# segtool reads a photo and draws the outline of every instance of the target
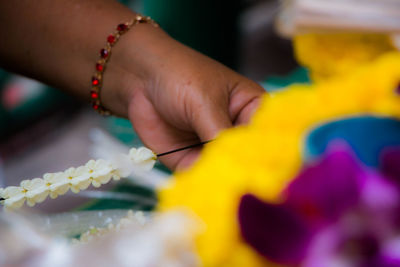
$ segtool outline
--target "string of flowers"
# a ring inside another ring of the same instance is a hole
[[[83,244],[88,243],[110,233],[115,233],[115,232],[135,224],[136,225],[144,226],[148,220],[142,211],[135,212],[129,209],[126,216],[122,218],[115,224],[111,223],[104,227],[90,227],[88,231],[84,232],[78,239],[73,239],[73,244]]]
[[[51,173],[47,173],[41,178],[35,178],[31,180],[25,180],[20,183],[20,186],[11,186],[4,188],[0,188],[0,201],[6,209],[18,209],[26,202],[28,206],[33,206],[37,203],[41,203],[49,196],[53,199],[68,192],[70,190],[75,193],[79,193],[81,190],[85,190],[91,185],[95,187],[99,187],[104,184],[108,183],[111,179],[116,180],[128,176],[136,171],[147,171],[152,169],[155,163],[157,157],[152,151],[144,147],[138,148],[131,148],[128,155],[122,154],[115,157],[111,160],[90,160],[84,165],[76,168],[72,167],[63,172]]]

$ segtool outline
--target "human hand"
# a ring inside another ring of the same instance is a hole
[[[160,29],[148,24],[138,24],[122,36],[112,50],[112,54],[103,74],[101,96],[102,104],[116,115],[129,118],[144,144],[157,153],[164,152],[201,141],[212,140],[221,129],[247,122],[263,91],[261,87],[213,60],[175,41]],[[6,1],[0,4],[0,16],[2,20],[0,31],[8,37],[0,42],[0,63],[9,69],[39,80],[86,99],[90,96],[90,79],[93,75],[94,64],[99,58],[98,50],[104,43],[108,32],[112,31],[117,23],[131,20],[136,14],[116,1],[102,0],[57,0],[38,0],[36,1]],[[172,169],[188,166],[198,154],[199,149],[193,149],[170,155],[162,158],[163,162]]]
[[[127,115],[144,144],[157,153],[163,152],[204,141],[211,140],[223,129],[248,122],[253,112],[258,105],[260,97],[265,91],[260,86],[217,62],[185,46],[174,40],[160,30],[149,27],[137,27],[129,37],[135,45],[129,47],[129,40],[125,41],[124,58],[120,57],[123,68],[128,73],[122,77],[128,111]],[[193,148],[166,156],[162,160],[165,165],[172,169],[181,169],[190,165],[199,154],[200,148]],[[148,44],[139,48],[138,43]]]

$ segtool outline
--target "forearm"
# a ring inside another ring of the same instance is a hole
[[[94,66],[99,57],[99,51],[105,44],[107,35],[113,32],[117,24],[131,20],[135,14],[127,8],[112,0],[26,0],[0,1],[0,33],[2,37],[0,44],[0,64],[5,68],[45,82],[53,86],[66,90],[82,97],[88,98],[90,89],[90,79],[94,72]],[[123,72],[117,61],[122,55],[123,44],[117,44],[113,49],[113,55],[110,59],[104,77],[103,89],[108,90],[106,94],[108,98],[109,105],[114,106],[114,111],[121,115],[126,115],[126,109],[122,106],[128,104],[120,102],[118,107],[115,102],[127,99],[124,92],[119,92],[124,88],[121,84]],[[124,35],[119,42],[124,42]]]
[[[118,115],[128,117],[145,145],[157,152],[163,152],[175,148],[193,144],[194,142],[211,140],[223,129],[248,122],[264,90],[260,86],[217,62],[183,45],[171,38],[159,28],[147,23],[141,23],[134,26],[120,38],[113,48],[102,78],[102,87],[100,95],[103,106]],[[99,50],[105,46],[107,35],[114,32],[117,24],[132,20],[136,16],[133,12],[112,0],[11,0],[0,2],[0,33],[2,37],[0,44],[0,62],[7,68],[37,79],[87,98],[91,89],[91,78],[95,70],[95,64],[99,58]],[[199,150],[193,149],[163,158],[163,162],[171,168],[181,168],[189,165],[197,157]]]

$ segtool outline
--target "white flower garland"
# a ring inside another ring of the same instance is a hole
[[[105,227],[90,227],[89,230],[84,233],[82,233],[79,239],[73,239],[73,244],[84,244],[92,241],[100,237],[110,233],[114,233],[129,226],[134,224],[144,226],[148,220],[142,211],[133,212],[132,210],[129,210],[126,216],[120,219],[118,223],[114,225],[112,222]]]
[[[23,206],[26,200],[28,206],[33,206],[37,203],[42,203],[49,195],[52,199],[64,194],[70,189],[72,192],[77,193],[88,188],[91,184],[95,187],[99,187],[103,184],[108,183],[111,179],[118,180],[123,177],[126,177],[136,171],[147,171],[152,169],[155,163],[157,157],[152,151],[144,147],[138,149],[134,148],[130,150],[128,155],[121,154],[109,161],[101,159],[88,161],[85,165],[77,168],[70,168],[63,172],[51,173],[47,173],[41,178],[35,178],[31,180],[25,180],[20,183],[20,186],[11,186],[4,188],[0,188],[0,197],[4,199],[0,202],[8,209],[17,209]]]

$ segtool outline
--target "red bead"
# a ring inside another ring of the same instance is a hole
[[[103,72],[103,68],[104,68],[102,64],[98,63],[96,63],[96,70],[101,72],[102,70]]]
[[[100,52],[101,57],[103,58],[107,58],[109,54],[109,51],[105,49],[101,49]]]
[[[93,99],[97,99],[99,96],[98,92],[94,91],[91,91],[91,98]]]
[[[115,36],[111,35],[110,34],[107,38],[108,43],[113,44],[115,41]]]
[[[98,110],[100,106],[95,103],[92,104],[93,109]]]
[[[92,85],[96,86],[97,85],[99,84],[99,79],[95,78],[97,77],[92,77]]]
[[[120,24],[117,26],[117,30],[121,32],[126,30],[127,29],[127,25],[125,24]]]

